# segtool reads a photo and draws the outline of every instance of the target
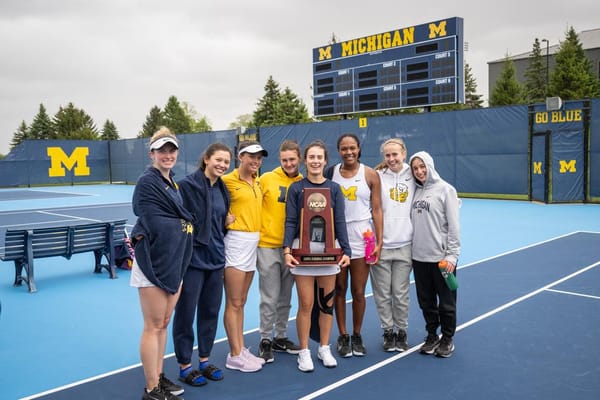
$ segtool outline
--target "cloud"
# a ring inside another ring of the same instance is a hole
[[[563,39],[567,27],[573,25],[577,31],[596,28],[599,9],[594,2],[575,0],[568,4],[554,0],[545,1],[542,6],[514,0],[491,4],[472,1],[451,2],[436,0],[421,4],[384,0],[369,2],[350,0],[343,2],[307,0],[278,1],[274,0],[202,2],[193,0],[145,1],[92,0],[88,1],[3,0],[0,4],[0,40],[3,56],[0,66],[0,153],[7,153],[9,142],[22,120],[30,124],[42,102],[51,116],[70,102],[89,113],[100,128],[108,118],[113,121],[122,137],[135,137],[153,105],[163,107],[171,95],[191,104],[200,115],[206,116],[217,130],[226,129],[239,115],[251,113],[264,93],[264,86],[270,74],[283,87],[288,87],[300,96],[311,111],[312,49],[327,43],[333,34],[344,40],[460,15],[465,21],[465,41],[470,42],[466,58],[476,78],[479,92],[487,98],[487,62],[504,56],[529,51],[536,36],[548,38],[554,44]]]

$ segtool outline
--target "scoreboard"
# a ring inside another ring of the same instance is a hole
[[[313,49],[313,84],[314,116],[320,116],[426,106],[464,102],[463,29],[463,18],[455,17],[327,45]]]

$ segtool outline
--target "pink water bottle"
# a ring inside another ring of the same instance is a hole
[[[375,248],[376,244],[375,236],[373,232],[369,229],[363,233],[363,237],[365,245],[365,259],[367,264],[373,264],[377,258],[372,254]]]

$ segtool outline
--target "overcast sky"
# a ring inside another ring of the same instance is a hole
[[[530,50],[535,38],[547,38],[552,46],[563,40],[570,25],[578,32],[600,27],[600,3],[591,0],[547,1],[507,0],[500,2],[430,0],[426,2],[390,0],[367,1],[289,0],[212,0],[86,0],[0,0],[0,153],[6,154],[14,133],[23,120],[30,125],[42,102],[51,117],[70,102],[87,112],[100,130],[107,118],[114,122],[122,138],[135,137],[153,105],[163,107],[171,95],[192,105],[200,115],[206,116],[215,130],[224,130],[240,115],[252,113],[270,75],[284,88],[288,87],[302,98],[311,113],[312,49],[328,43],[333,33],[341,41],[457,16],[464,18],[464,35],[469,48],[464,57],[472,68],[478,87],[478,92],[488,98],[487,62]]]

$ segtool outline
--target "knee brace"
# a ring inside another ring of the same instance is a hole
[[[332,301],[330,306],[328,304],[332,299],[335,293],[335,290],[333,290],[325,296],[324,289],[322,288],[318,288],[319,296],[318,302],[320,311],[324,313],[325,314],[333,315],[333,309],[334,311],[333,303]]]

